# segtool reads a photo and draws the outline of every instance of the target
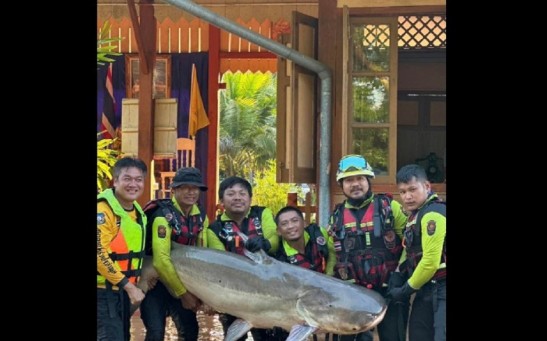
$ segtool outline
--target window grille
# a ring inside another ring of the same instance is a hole
[[[398,16],[398,35],[399,33],[398,46],[400,49],[409,50],[439,48],[446,49],[446,16]]]

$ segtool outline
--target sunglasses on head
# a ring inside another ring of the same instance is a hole
[[[366,169],[367,165],[367,163],[365,159],[361,157],[357,156],[348,156],[341,159],[339,166],[340,171],[345,172],[353,168],[357,170]]]

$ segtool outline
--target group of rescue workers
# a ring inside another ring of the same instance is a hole
[[[207,315],[216,313],[187,291],[170,258],[171,242],[213,248],[243,255],[245,248],[252,252],[263,250],[279,260],[326,274],[379,292],[388,302],[387,312],[377,329],[379,341],[406,341],[407,335],[410,341],[444,341],[446,337],[446,205],[433,191],[423,168],[413,164],[402,167],[395,176],[402,205],[389,194],[373,193],[371,180],[375,175],[371,166],[362,155],[345,155],[339,162],[336,178],[346,199],[335,207],[325,228],[313,223],[306,226],[302,211],[292,206],[283,207],[276,215],[267,207],[252,205],[252,186],[246,179],[235,176],[224,179],[219,186],[219,200],[224,210],[212,223],[198,203],[201,192],[208,190],[197,168],[182,168],[177,171],[171,185],[171,198],[153,200],[141,208],[136,200],[142,195],[147,172],[146,164],[137,158],[125,157],[118,160],[113,169],[113,187],[98,194],[97,220],[97,340],[128,341],[130,337],[130,306],[139,304],[147,341],[164,340],[167,317],[171,317],[181,338],[187,341],[198,341],[199,327],[196,312],[202,308]],[[159,281],[145,294],[136,286],[145,254],[152,255],[153,264],[159,275]],[[250,329],[254,341],[287,339],[289,332],[278,327],[271,329]],[[353,335],[321,335],[328,340],[373,340],[372,331]],[[219,313],[224,333],[237,317]],[[240,239],[238,231],[250,237],[246,242]],[[410,310],[410,296],[415,293],[414,299]]]

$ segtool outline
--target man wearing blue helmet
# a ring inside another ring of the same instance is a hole
[[[371,180],[375,175],[371,166],[363,156],[351,154],[341,158],[337,172],[336,177],[346,199],[335,207],[329,221],[328,231],[333,238],[336,255],[336,264],[334,270],[334,276],[378,292],[386,297],[391,275],[397,268],[402,252],[402,235],[407,219],[402,210],[401,205],[388,194],[373,194]],[[378,333],[381,341],[405,341],[409,302],[408,299],[403,302],[390,301],[384,319],[378,326]],[[339,340],[346,341],[373,341],[371,330],[360,334],[339,336]],[[395,275],[391,281],[395,281],[399,276]]]

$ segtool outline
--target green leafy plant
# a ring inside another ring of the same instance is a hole
[[[281,183],[276,183],[276,165],[275,160],[272,159],[267,161],[265,167],[253,178],[253,205],[259,205],[269,207],[272,211],[274,215],[283,207],[286,206],[287,200],[287,194],[291,189],[291,184]]]
[[[119,139],[115,138],[113,139],[102,139],[97,141],[97,187],[98,191],[101,191],[108,187],[110,182],[112,179],[112,175],[111,170],[118,158],[120,151],[110,148],[112,144],[116,142]],[[97,134],[98,139],[104,131]]]
[[[111,44],[114,42],[118,42],[122,40],[122,38],[109,38],[110,28],[110,20],[105,20],[98,40],[97,41],[97,65],[105,65],[105,61],[109,63],[116,61],[108,56],[118,56],[123,54],[116,52],[112,51],[119,46]]]
[[[267,73],[237,73],[226,72],[223,77],[223,81],[226,85],[226,91],[221,92],[219,103],[220,107],[219,174],[221,179],[235,175],[248,177],[264,168],[266,161],[276,157],[276,86],[277,82],[275,74]]]
[[[119,142],[119,138],[109,139],[102,139],[102,135],[104,132],[97,133],[97,189],[99,192],[108,187],[112,178],[111,169],[117,160],[121,152],[117,148],[113,148],[114,143]],[[111,43],[121,41],[121,38],[109,38],[110,28],[110,20],[106,20],[102,27],[100,35],[97,41],[97,66],[116,61],[108,56],[117,56],[122,54],[112,51],[118,46]]]

